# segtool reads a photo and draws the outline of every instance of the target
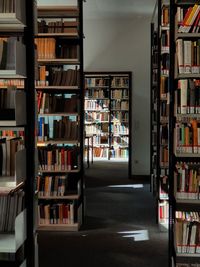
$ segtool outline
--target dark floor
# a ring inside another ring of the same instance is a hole
[[[155,222],[155,214],[154,201],[148,184],[141,183],[128,179],[127,174],[127,165],[124,163],[108,163],[96,162],[88,169],[86,169],[86,214],[85,223],[81,230],[77,233],[59,233],[45,232],[39,233],[38,244],[39,242],[39,267],[78,267],[82,266],[93,267],[164,267],[168,265],[167,252],[167,233],[160,233]]]

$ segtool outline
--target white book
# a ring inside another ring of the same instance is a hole
[[[183,80],[179,80],[180,89],[181,91],[180,90],[181,100],[180,102],[181,106],[181,114],[187,114],[187,96],[188,84],[188,80],[186,79],[181,79]]]
[[[184,73],[191,73],[192,59],[191,53],[192,49],[192,41],[188,40],[184,40],[183,42],[184,50]]]
[[[183,43],[183,39],[178,39],[176,42],[177,59],[178,69],[179,74],[185,73],[184,72],[184,59],[183,61],[184,57]]]

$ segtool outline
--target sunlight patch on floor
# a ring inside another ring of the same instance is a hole
[[[122,237],[127,238],[133,238],[135,242],[136,241],[145,241],[149,240],[149,235],[148,230],[137,230],[133,231],[125,231],[119,232],[117,233],[122,235]]]

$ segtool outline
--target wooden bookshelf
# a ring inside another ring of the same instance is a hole
[[[1,86],[0,126],[1,132],[0,142],[1,148],[1,158],[0,187],[1,209],[0,213],[1,217],[0,238],[0,266],[32,267],[37,265],[36,250],[36,238],[33,211],[34,207],[33,200],[33,192],[35,177],[35,173],[34,169],[35,163],[35,137],[33,134],[35,125],[34,116],[35,105],[34,88],[34,51],[33,42],[35,1],[29,1],[28,7],[25,0],[9,0],[0,2],[0,11],[1,53],[1,68],[0,72]]]
[[[195,184],[199,176],[199,169],[200,167],[198,146],[199,138],[196,134],[199,128],[198,97],[196,93],[198,89],[198,80],[200,71],[195,62],[197,58],[193,52],[192,47],[196,45],[199,47],[197,40],[200,36],[200,32],[194,27],[196,23],[195,14],[189,18],[188,26],[182,22],[188,9],[194,10],[196,1],[183,1],[170,1],[170,77],[169,87],[170,97],[169,144],[169,202],[170,214],[169,241],[169,258],[170,266],[181,266],[181,264],[188,266],[199,264],[200,258],[198,247],[199,242],[197,233],[199,230],[199,190]],[[191,235],[187,235],[186,225],[190,230]],[[183,96],[184,91],[187,86],[187,94]],[[183,57],[183,53],[188,55],[190,57]],[[190,133],[190,139],[188,143],[188,133]],[[179,16],[182,12],[185,15]]]
[[[63,186],[66,190],[66,194],[62,196],[41,196],[39,191],[38,200],[38,209],[40,210],[38,218],[38,231],[78,231],[82,223],[83,211],[83,159],[82,155],[83,151],[83,142],[82,138],[83,120],[82,104],[83,98],[83,54],[82,11],[82,1],[77,1],[77,6],[38,6],[38,32],[36,36],[36,44],[38,48],[38,61],[39,79],[36,83],[38,114],[38,138],[37,145],[38,149],[39,167],[38,172],[40,179],[37,184],[45,182],[50,184],[54,180],[59,179],[63,181]],[[41,220],[46,220],[43,214],[43,207],[48,210],[49,216],[53,216],[49,209],[57,208],[57,203],[62,206],[62,211],[63,215],[69,207],[73,209],[73,223],[59,223],[51,224],[46,221],[41,223]],[[44,152],[48,156],[50,152],[52,157],[56,162],[52,168],[50,161],[48,157],[47,169],[43,168],[43,164],[41,156]],[[49,46],[51,41],[55,50],[45,52],[43,45]],[[74,136],[67,136],[71,131],[75,131]],[[52,148],[51,152],[42,151],[50,147]],[[67,191],[77,191],[72,194],[68,194]],[[65,134],[61,131],[61,127],[65,130]],[[76,53],[75,57],[70,53]],[[73,184],[73,190],[69,187]],[[45,71],[42,70],[45,65]]]

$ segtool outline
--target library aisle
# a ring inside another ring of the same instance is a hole
[[[168,238],[167,233],[160,233],[155,220],[156,216],[155,205],[152,194],[149,189],[149,184],[134,182],[127,177],[127,163],[111,162],[95,162],[86,172],[85,178],[86,184],[86,208],[85,212],[86,216],[84,225],[79,232],[72,233],[60,232],[40,232],[38,240],[39,244],[39,257],[40,267],[54,266],[65,267],[78,267],[82,266],[93,267],[106,267],[110,266],[117,267],[168,267],[168,254],[167,250],[168,244]]]

